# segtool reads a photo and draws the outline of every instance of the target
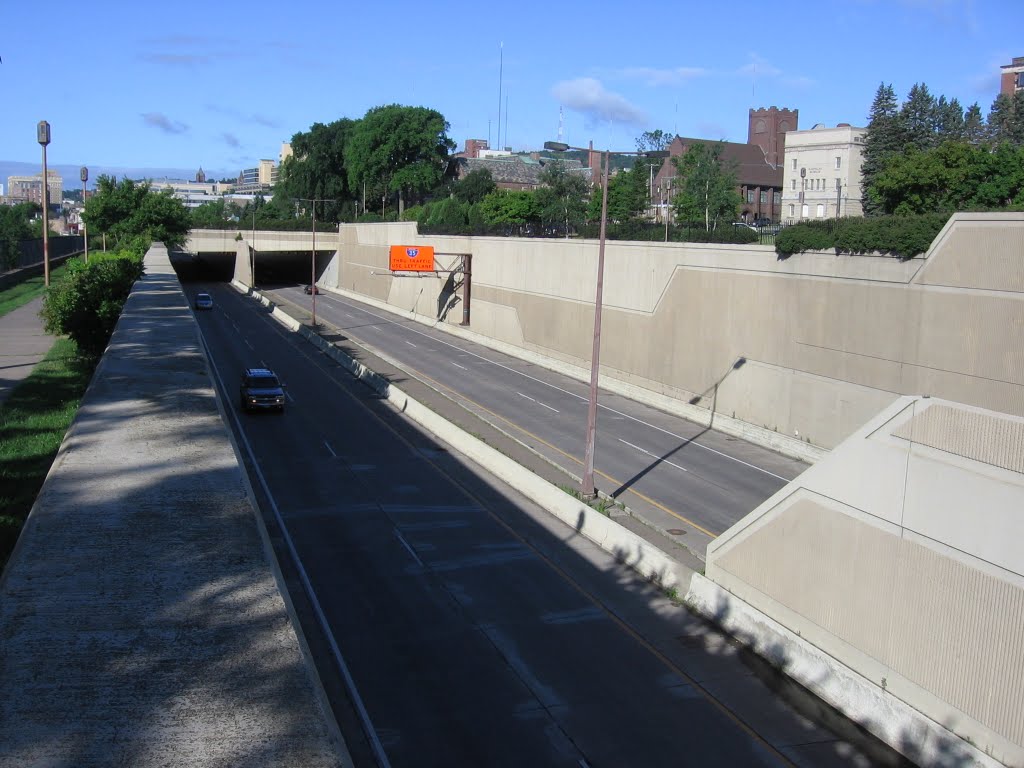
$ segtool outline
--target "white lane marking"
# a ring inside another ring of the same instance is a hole
[[[660,462],[672,466],[685,472],[689,472],[689,470],[666,459],[662,459],[655,454],[648,451],[640,447],[621,439],[619,441],[630,447],[646,455],[659,460]]]
[[[415,348],[417,345],[405,340],[405,343],[410,346]]]
[[[525,394],[517,391],[516,394],[539,405],[560,414],[559,410]]]
[[[237,433],[246,450],[263,491],[270,505],[276,521],[322,631],[329,642],[333,656],[345,682],[345,686],[357,711],[364,732],[370,742],[371,750],[381,768],[390,768],[390,763],[343,656],[328,623],[327,619],[304,566],[299,556],[293,540],[258,463],[254,452],[242,427],[237,412],[233,409],[229,409],[237,428]],[[207,358],[223,392],[227,392],[224,382],[215,363],[207,349]],[[205,346],[205,337],[201,337]]]
[[[542,380],[441,339],[433,337],[407,325],[398,323],[374,312],[360,307],[359,310],[392,324],[436,342],[442,344],[523,377],[585,402],[589,401],[589,397],[582,396],[564,389],[554,384]],[[789,479],[693,440],[647,422],[643,420],[604,405],[599,402],[598,407],[679,440],[686,441],[693,446],[715,454],[780,480],[785,483],[789,483]]]
[[[417,563],[418,565],[422,567],[423,563],[414,550],[404,538],[398,530],[395,530],[394,533],[396,537],[406,549]]]
[[[327,449],[331,455],[331,456],[336,458],[337,456],[336,452],[333,449],[329,443],[325,440],[324,439],[324,444]]]
[[[249,339],[243,339],[244,343],[252,350],[255,351],[255,349],[252,344],[247,340]]]
[[[466,367],[454,362],[455,361],[450,361],[452,365],[463,370],[469,370]]]

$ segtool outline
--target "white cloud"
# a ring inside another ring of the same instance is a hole
[[[162,113],[153,112],[142,114],[143,122],[150,126],[158,128],[166,133],[173,134],[181,134],[188,131],[188,126],[180,121],[173,120]]]
[[[564,106],[583,114],[589,119],[598,122],[604,121],[632,125],[644,125],[647,121],[646,114],[619,94],[607,90],[600,81],[592,78],[579,78],[574,80],[558,82],[552,89],[552,94]]]
[[[661,69],[645,67],[633,67],[622,70],[623,77],[643,80],[648,86],[666,86],[677,85],[709,74],[707,69],[696,67],[680,67],[665,69]]]

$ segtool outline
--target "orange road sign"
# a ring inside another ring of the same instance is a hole
[[[434,246],[391,245],[390,250],[390,271],[434,271]]]

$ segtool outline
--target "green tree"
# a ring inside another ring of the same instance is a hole
[[[345,203],[357,199],[361,191],[349,186],[346,148],[359,122],[344,118],[327,124],[314,123],[308,131],[294,134],[291,141],[293,155],[283,163],[275,189],[272,208],[266,212],[268,220],[295,218],[294,201],[299,200],[322,200],[317,205],[317,218],[334,223],[342,222]],[[310,209],[308,203],[299,207]]]
[[[182,201],[174,197],[170,189],[155,193],[147,182],[138,184],[126,178],[119,183],[112,176],[102,175],[98,178],[95,193],[87,200],[82,216],[92,233],[105,233],[113,238],[116,244],[126,244],[132,240],[143,239],[162,242],[169,248],[176,248],[184,244],[191,224],[190,216]]]
[[[346,146],[347,178],[352,189],[360,188],[363,183],[384,198],[398,193],[402,208],[406,199],[419,201],[441,184],[455,143],[448,136],[449,124],[439,112],[421,107],[410,107],[394,104],[370,109],[354,128],[352,136]]]
[[[222,198],[215,201],[204,203],[190,210],[191,227],[195,229],[220,229],[227,228],[230,224],[226,201]]]
[[[980,107],[976,102],[969,107],[964,116],[963,139],[973,145],[978,145],[984,142],[986,135],[986,130]]]
[[[608,190],[607,212],[609,221],[618,222],[625,222],[637,219],[646,211],[649,203],[649,177],[646,172],[648,167],[638,163],[630,170],[620,172],[611,178]],[[588,216],[589,220],[599,220],[602,202],[600,190],[595,190],[589,205]]]
[[[667,151],[674,138],[674,134],[668,131],[664,131],[660,129],[652,131],[646,131],[640,135],[636,140],[636,148],[639,153]]]
[[[123,252],[93,253],[88,264],[76,259],[69,262],[63,279],[51,285],[45,296],[41,314],[44,320],[44,328],[48,333],[68,336],[75,341],[82,354],[96,356],[102,354],[111,336],[133,284],[142,275],[142,259],[139,253]]]
[[[479,202],[496,189],[496,185],[489,170],[481,168],[471,171],[454,186],[454,195],[459,201],[472,204]]]
[[[587,182],[581,173],[570,170],[562,160],[550,160],[544,165],[539,178],[542,185],[534,194],[539,217],[542,223],[563,228],[566,234],[581,224],[586,218],[587,202],[589,191]]]
[[[881,203],[872,198],[870,191],[874,185],[874,179],[883,169],[888,158],[895,153],[902,151],[904,144],[896,96],[892,86],[881,82],[871,107],[864,145],[862,171],[863,208],[866,215],[876,215],[882,212]]]
[[[478,204],[479,214],[488,227],[520,227],[538,222],[540,218],[540,210],[534,193],[527,191],[507,190],[499,189],[487,196]]]
[[[956,97],[948,102],[943,94],[937,101],[935,107],[935,120],[936,144],[949,140],[959,141],[965,138],[965,113]]]
[[[671,158],[677,170],[677,191],[672,201],[677,221],[695,224],[699,221],[708,233],[723,224],[727,225],[736,218],[742,200],[737,188],[736,169],[722,157],[724,149],[724,143],[697,142],[688,146],[681,156]]]
[[[0,269],[5,270],[10,269],[16,266],[20,250],[20,241],[33,238],[33,229],[30,222],[36,211],[42,210],[33,203],[20,203],[12,206],[0,205]]]
[[[936,144],[937,104],[936,100],[924,83],[913,85],[899,113],[899,119],[903,133],[903,145],[900,149],[910,146],[920,150],[933,148]]]

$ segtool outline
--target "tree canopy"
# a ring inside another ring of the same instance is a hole
[[[6,206],[0,205],[0,269],[6,270],[14,267],[17,263],[20,241],[34,237],[31,219],[41,208],[33,203],[20,203],[12,206]]]
[[[82,216],[93,233],[103,232],[113,237],[114,241],[126,243],[139,238],[162,242],[169,248],[179,247],[184,244],[191,222],[189,214],[182,201],[176,198],[170,190],[154,192],[148,183],[137,184],[126,178],[119,182],[110,176],[102,175],[98,178],[95,193],[87,200]]]
[[[441,183],[446,171],[450,153],[456,145],[448,136],[449,124],[439,112],[421,107],[409,107],[394,104],[372,108],[355,126],[346,147],[347,180],[354,190],[365,183],[370,191],[384,199],[396,192],[402,200],[418,200]]]
[[[720,225],[734,221],[742,201],[737,186],[736,169],[723,158],[724,143],[698,142],[690,145],[682,155],[672,158],[679,178],[678,191],[672,199],[677,221],[696,224],[700,222],[707,231],[713,231]]]

